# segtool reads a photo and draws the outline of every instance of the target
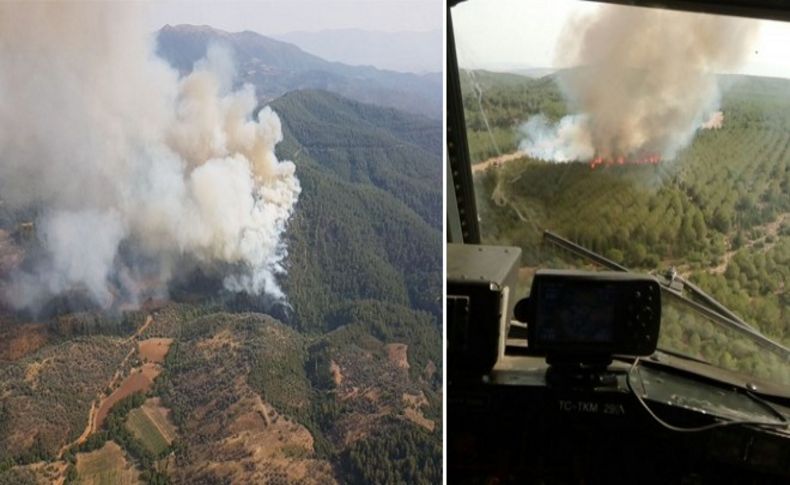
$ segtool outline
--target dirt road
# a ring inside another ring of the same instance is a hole
[[[60,449],[58,456],[62,458],[63,453],[72,446],[82,444],[92,433],[96,431],[98,414],[106,397],[99,397],[91,403],[91,407],[88,416],[88,422],[84,430],[78,438],[72,442],[65,445]],[[116,371],[106,386],[111,388],[117,385],[118,381],[123,377],[122,370],[129,359],[134,355],[137,348],[136,341],[153,322],[153,315],[148,314],[144,323],[137,331],[125,341],[132,343],[132,347],[125,357],[120,363]]]
[[[516,152],[505,154],[490,158],[482,162],[472,165],[472,170],[473,174],[481,173],[492,167],[499,167],[508,162],[522,158],[528,155],[521,151],[516,151]]]

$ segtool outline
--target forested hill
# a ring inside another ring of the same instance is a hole
[[[441,236],[441,123],[385,108],[358,103],[323,91],[294,91],[276,100],[271,105],[283,122],[284,141],[278,147],[278,157],[295,161],[303,191],[288,230],[288,274],[284,282],[296,325],[305,330],[329,330],[344,322],[332,316],[356,302],[370,299],[430,312],[440,322],[442,241]]]
[[[351,66],[336,62],[330,62],[303,51],[294,45],[272,39],[251,31],[232,33],[206,26],[179,25],[163,27],[157,34],[158,54],[182,73],[190,72],[194,63],[204,57],[208,46],[214,44],[230,49],[233,55],[239,77],[238,81],[254,84],[258,97],[267,101],[295,89],[321,89],[331,91],[356,100],[399,109],[428,116],[440,121],[442,114],[442,78],[440,72],[421,75],[382,70],[367,66]]]
[[[388,192],[400,200],[436,229],[441,229],[442,220],[441,189],[437,190],[437,184],[441,184],[442,124],[437,121],[391,109],[355,102],[325,91],[307,90],[287,94],[273,103],[272,107],[279,113],[286,131],[298,141],[307,161],[315,161],[323,168],[347,182],[373,185]]]

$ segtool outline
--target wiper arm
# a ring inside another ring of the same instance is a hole
[[[678,281],[683,284],[683,289],[687,289],[700,303],[723,316],[745,328],[757,332],[757,330],[706,292],[686,279],[679,275],[673,275],[672,279],[667,283],[663,281],[659,280],[662,285],[682,296],[682,292],[671,287],[672,280]]]
[[[547,242],[576,254],[601,265],[612,271],[627,272],[631,272],[629,269],[589,249],[548,230],[544,230],[543,235],[543,239]]]
[[[661,347],[657,347],[657,351],[663,354],[666,354],[673,357],[694,362],[700,363],[708,365],[713,365],[713,364],[705,360],[698,357],[691,356],[683,353]]]

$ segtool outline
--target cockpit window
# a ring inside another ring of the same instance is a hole
[[[774,383],[790,385],[790,117],[790,23],[587,2],[469,0],[453,8],[452,17],[482,243],[521,246],[523,253],[519,292],[526,293],[535,270],[547,267],[601,267],[578,254],[545,242],[548,230],[630,270],[655,274],[667,289],[659,348]]]

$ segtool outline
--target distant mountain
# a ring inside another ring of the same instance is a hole
[[[440,73],[421,75],[382,70],[371,67],[349,65],[328,61],[303,51],[296,46],[251,32],[230,33],[206,26],[167,25],[158,32],[157,54],[183,73],[190,71],[196,61],[204,57],[208,45],[212,42],[229,47],[234,54],[240,81],[254,84],[259,97],[265,100],[271,100],[289,91],[301,89],[320,89],[333,92],[358,101],[394,108],[439,119],[442,115],[442,78]]]
[[[311,32],[301,31],[277,35],[277,39],[297,45],[306,51],[331,61],[336,61],[352,65],[368,65],[383,69],[405,72],[441,72],[443,68],[442,52],[443,48],[443,35],[441,30],[418,32],[413,31],[391,32],[368,31],[357,29],[334,29]]]
[[[540,78],[545,76],[550,75],[558,71],[558,69],[552,68],[539,68],[527,68],[517,69],[506,71],[511,73],[533,78]]]
[[[288,232],[289,270],[284,286],[294,310],[296,323],[304,330],[329,330],[340,324],[331,314],[349,302],[372,299],[430,312],[441,322],[442,202],[441,123],[430,119],[352,101],[324,91],[295,91],[287,94],[271,103],[283,122],[284,140],[278,147],[278,156],[295,161],[303,191]]]

